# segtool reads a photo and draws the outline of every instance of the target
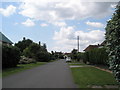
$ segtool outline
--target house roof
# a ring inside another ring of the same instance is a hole
[[[0,41],[12,44],[14,43],[8,39],[5,35],[0,32]]]
[[[84,50],[84,51],[88,51],[92,49],[100,47],[97,45],[90,45],[85,49]]]
[[[101,46],[104,46],[106,43],[106,41],[103,41],[101,44]]]

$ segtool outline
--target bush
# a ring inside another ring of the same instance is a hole
[[[91,63],[89,64],[97,64],[108,65],[108,53],[107,53],[105,48],[95,48],[97,49],[93,49],[89,51],[84,53],[83,57],[83,61],[84,63],[89,62]]]
[[[40,50],[40,46],[38,44],[34,43],[33,43],[30,45],[25,49],[24,49],[23,53],[26,57],[31,58],[32,58],[36,59],[36,55],[39,51]]]
[[[120,85],[120,2],[119,2],[116,8],[115,12],[112,17],[111,20],[108,21],[106,28],[106,38],[107,46],[106,44],[107,48],[107,52],[109,53],[109,62],[110,68],[112,71],[115,77],[119,83]]]
[[[23,53],[26,57],[35,59],[37,61],[45,62],[49,61],[51,56],[47,51],[45,51],[47,50],[42,47],[41,49],[40,45],[36,44],[37,43],[33,43],[30,45],[25,49],[24,49]]]
[[[16,67],[20,59],[20,51],[17,47],[13,46],[10,46],[4,45],[2,47],[2,68],[5,68]]]
[[[98,48],[91,50],[89,53],[89,62],[93,64],[100,64],[107,65],[108,55],[105,48]]]
[[[46,62],[50,61],[51,57],[51,55],[47,52],[38,52],[36,56],[36,60],[42,62]]]
[[[31,58],[28,58],[24,56],[21,56],[21,58],[19,62],[19,64],[25,64],[36,63],[36,60]]]

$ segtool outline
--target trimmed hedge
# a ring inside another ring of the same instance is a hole
[[[17,47],[13,46],[2,45],[2,68],[7,68],[16,67],[20,59],[20,51]]]
[[[90,62],[90,64],[97,64],[108,65],[108,53],[107,53],[105,48],[95,48],[97,49],[93,49],[89,51],[84,53],[83,58],[83,60],[86,64],[86,62]]]

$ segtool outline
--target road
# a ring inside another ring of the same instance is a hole
[[[66,60],[59,60],[57,61],[48,63],[44,65],[40,66],[27,70],[26,70],[22,72],[17,73],[13,75],[11,75],[7,77],[3,78],[2,84],[3,86],[3,88],[76,88],[76,85],[74,84],[70,69],[66,62],[64,61]]]

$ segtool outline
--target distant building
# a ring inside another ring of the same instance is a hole
[[[89,45],[86,49],[85,47],[84,51],[89,51],[95,48],[101,48],[105,46],[106,42],[107,41],[103,41],[101,44],[95,45]]]
[[[14,43],[8,39],[5,35],[0,32],[0,42],[1,44],[12,45]]]
[[[89,51],[95,48],[98,48],[100,46],[98,45],[89,45],[88,47],[83,50],[85,51]]]

